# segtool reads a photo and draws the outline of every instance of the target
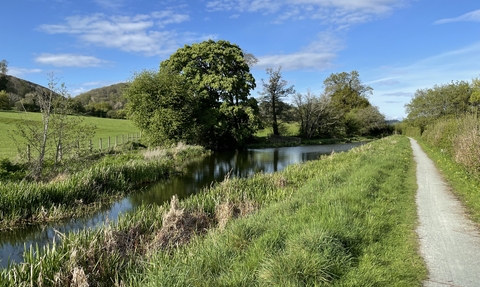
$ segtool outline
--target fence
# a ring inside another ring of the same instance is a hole
[[[137,141],[141,139],[141,132],[139,133],[118,135],[114,137],[106,137],[104,142],[104,138],[100,138],[98,144],[98,149],[101,150],[105,148],[108,149],[112,147],[116,147],[116,146],[125,144],[131,141]],[[92,140],[89,141],[89,145],[90,151],[94,149]],[[114,138],[114,143],[113,141]]]
[[[117,147],[118,145],[122,145],[130,142],[137,141],[141,139],[141,132],[138,133],[118,135],[114,137],[100,138],[98,142],[98,150],[109,149],[113,147]],[[56,152],[55,159],[57,161],[62,159],[64,148],[61,144],[55,147]],[[28,162],[31,162],[31,145],[27,143],[27,156]],[[95,148],[92,139],[90,139],[87,144],[88,149],[92,152]],[[80,150],[80,143],[77,141],[75,149]]]

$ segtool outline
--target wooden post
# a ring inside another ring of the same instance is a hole
[[[28,161],[30,164],[31,160],[31,151],[29,143],[27,146],[27,155]]]
[[[108,138],[108,146],[106,147],[110,148],[110,135]]]
[[[92,152],[93,148],[92,140],[90,138],[89,143],[89,151]]]
[[[100,138],[99,141],[99,149],[102,150],[102,138]]]
[[[126,143],[124,141],[124,135],[122,133],[122,144]]]
[[[118,144],[118,136],[119,135],[115,136],[115,148]]]

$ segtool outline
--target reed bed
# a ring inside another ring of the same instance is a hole
[[[126,214],[114,223],[108,223],[102,228],[67,235],[60,243],[42,250],[26,251],[24,263],[12,265],[0,272],[0,286],[136,286],[391,286],[419,286],[426,275],[425,267],[418,254],[414,229],[416,217],[414,195],[416,190],[412,155],[407,138],[397,136],[380,140],[350,152],[325,156],[316,161],[290,166],[281,172],[270,174],[256,174],[247,179],[227,178],[200,193],[179,201],[173,198],[171,202],[162,206],[142,206],[134,212]]]

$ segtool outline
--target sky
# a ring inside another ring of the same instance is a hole
[[[253,54],[259,61],[252,69],[258,87],[250,94],[257,98],[262,87],[262,79],[268,81],[267,68],[282,68],[282,77],[300,93],[312,92],[319,95],[324,91],[323,81],[333,73],[358,71],[362,82],[374,89],[368,99],[389,119],[401,119],[406,117],[404,105],[410,101],[417,90],[461,80],[469,81],[480,76],[480,2],[475,0],[214,0],[16,0],[2,2],[0,22],[0,60],[8,60],[9,74],[45,86],[51,73],[66,85],[72,96],[100,87],[131,80],[135,73],[144,70],[158,70],[159,64],[182,46],[209,40],[226,40]]]

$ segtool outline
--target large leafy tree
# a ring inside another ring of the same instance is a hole
[[[249,96],[251,90],[255,88],[255,81],[250,71],[244,53],[238,46],[222,40],[218,41],[209,40],[198,44],[186,45],[175,52],[166,60],[161,63],[159,73],[145,72],[136,75],[130,86],[125,93],[130,102],[128,110],[131,117],[141,129],[147,131],[151,143],[161,143],[169,141],[185,141],[192,144],[198,144],[215,149],[230,148],[242,145],[253,135],[257,128],[258,124],[257,116],[258,110],[256,101]]]
[[[282,77],[281,70],[281,66],[275,70],[269,67],[266,71],[269,76],[269,81],[262,80],[262,86],[263,90],[260,92],[261,98],[260,100],[265,111],[264,115],[272,127],[274,135],[279,135],[279,127],[278,118],[282,111],[282,107],[286,106],[283,101],[282,98],[286,97],[295,93],[294,86],[287,87],[287,81]]]
[[[362,83],[359,77],[358,71],[353,71],[349,73],[345,72],[331,74],[324,82],[325,90],[325,94],[330,97],[333,105],[339,110],[345,114],[354,109],[364,108],[370,106],[368,99],[368,95],[372,93],[372,88]]]

